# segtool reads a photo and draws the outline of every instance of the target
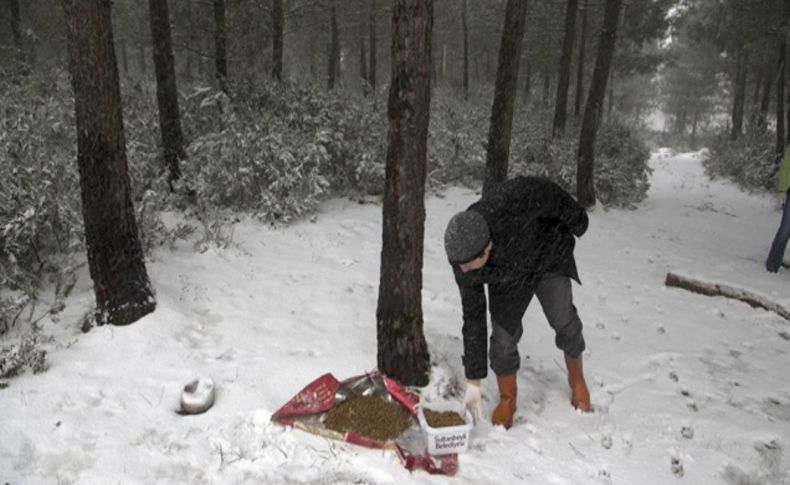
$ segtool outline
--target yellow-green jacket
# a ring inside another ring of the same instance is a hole
[[[783,159],[779,168],[777,179],[777,189],[779,192],[783,192],[787,191],[790,186],[790,146],[787,146],[785,152]]]

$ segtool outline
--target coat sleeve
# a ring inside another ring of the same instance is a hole
[[[460,286],[463,314],[463,325],[462,329],[464,353],[462,358],[466,379],[481,379],[486,377],[487,373],[487,320],[486,316],[487,304],[483,284],[471,286]]]

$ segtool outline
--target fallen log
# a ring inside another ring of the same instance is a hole
[[[665,281],[665,286],[681,288],[692,292],[710,296],[722,296],[745,302],[755,308],[761,308],[775,313],[790,321],[790,308],[781,304],[771,300],[767,297],[746,289],[734,287],[729,285],[717,283],[704,282],[697,279],[671,272],[668,272]]]

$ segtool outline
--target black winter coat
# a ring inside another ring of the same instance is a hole
[[[573,254],[575,243],[574,236],[580,237],[588,228],[588,218],[584,209],[566,192],[555,183],[545,178],[529,176],[507,180],[485,197],[468,208],[481,214],[489,226],[494,247],[485,266],[479,270],[462,273],[456,264],[452,266],[460,289],[463,309],[464,368],[467,379],[479,379],[487,376],[487,303],[483,285],[492,283],[514,285],[533,293],[541,277],[547,273],[563,274],[580,282]],[[516,329],[505,329],[513,333]]]

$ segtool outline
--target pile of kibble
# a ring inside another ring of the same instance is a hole
[[[325,415],[324,424],[326,428],[343,433],[351,431],[368,438],[384,441],[396,438],[411,425],[411,416],[399,403],[389,402],[379,396],[358,396],[345,401],[334,407]]]
[[[451,411],[440,412],[431,410],[427,408],[423,410],[427,424],[433,428],[457,426],[466,424],[465,421],[458,413]]]

